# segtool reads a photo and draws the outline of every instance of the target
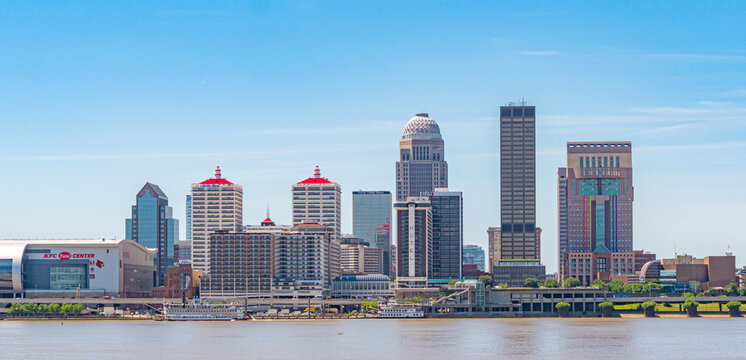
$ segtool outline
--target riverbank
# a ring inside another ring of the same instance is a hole
[[[473,314],[469,316],[453,316],[449,314],[440,314],[436,315],[430,314],[424,318],[402,318],[396,320],[447,320],[451,319],[455,320],[462,319],[543,319],[644,319],[667,318],[689,318],[686,313],[656,313],[656,316],[652,318],[646,318],[643,313],[620,313],[608,318],[603,318],[600,316],[575,316],[565,317],[551,316],[511,314],[512,315],[504,314],[500,315],[496,314]],[[41,316],[8,316],[1,318],[0,321],[85,321],[91,320],[102,321],[107,321],[157,320],[151,317],[134,315],[130,316],[120,316],[88,315],[86,316],[53,317]],[[309,318],[307,315],[293,315],[289,316],[255,316],[245,321],[302,321],[325,320],[392,320],[389,318],[384,318],[373,316],[365,316],[361,315],[355,316],[313,316]],[[731,318],[728,313],[708,314],[702,314],[701,312],[697,318]]]

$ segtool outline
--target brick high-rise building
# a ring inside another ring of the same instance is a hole
[[[192,267],[208,274],[209,270],[209,235],[218,230],[241,231],[243,220],[242,210],[243,206],[243,192],[241,186],[222,178],[219,165],[215,172],[215,177],[191,185],[191,223],[192,245]]]
[[[567,167],[558,169],[558,193],[559,197],[558,210],[558,259],[561,280],[571,274],[579,274],[578,269],[572,270],[573,263],[567,261],[571,254],[608,253],[631,253],[633,249],[633,230],[632,221],[634,192],[632,174],[631,142],[617,141],[613,142],[567,142]],[[620,275],[628,275],[628,267],[619,267]],[[595,279],[594,274],[583,278],[589,281]],[[605,269],[603,264],[594,267]],[[604,261],[604,257],[598,257],[599,261]],[[621,259],[624,255],[615,255]]]
[[[246,232],[234,232],[226,230],[218,230],[210,234],[209,246],[210,272],[202,281],[202,293],[207,296],[225,296],[229,297],[270,294],[274,268],[274,234],[270,233]]]

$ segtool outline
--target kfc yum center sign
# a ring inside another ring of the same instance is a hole
[[[43,259],[58,259],[59,261],[63,261],[73,259],[92,259],[96,256],[92,253],[71,253],[66,251],[62,251],[64,252],[44,254]]]

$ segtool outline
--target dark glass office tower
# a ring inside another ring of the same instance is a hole
[[[536,179],[535,106],[520,105],[500,106],[500,175],[501,243],[500,256],[493,272],[496,281],[503,281],[513,285],[523,285],[523,280],[528,277],[543,278],[546,270],[540,264],[540,260],[536,222]]]
[[[463,254],[462,250],[463,242],[463,208],[462,193],[443,189],[435,189],[430,200],[432,209],[433,237],[433,259],[430,274],[430,278],[443,279],[462,279]]]
[[[163,285],[167,268],[174,267],[174,243],[179,240],[178,231],[178,220],[173,218],[173,210],[168,204],[168,199],[164,192],[156,185],[147,182],[136,196],[136,205],[131,209],[132,218],[126,220],[126,238],[134,241],[147,248],[157,249],[155,260],[155,265],[157,269],[155,282],[156,286]]]

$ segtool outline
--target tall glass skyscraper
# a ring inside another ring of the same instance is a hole
[[[158,186],[147,182],[136,196],[136,205],[131,208],[132,217],[126,220],[126,238],[134,241],[147,248],[157,249],[155,260],[157,271],[154,283],[163,286],[167,268],[174,267],[174,243],[179,240],[178,231],[178,220],[173,218],[173,210],[168,204],[168,198]]]
[[[381,249],[383,253],[383,273],[386,275],[391,275],[391,235],[390,231],[392,200],[391,192],[387,191],[364,191],[353,191],[353,233],[355,237],[359,238],[377,248]]]
[[[530,277],[541,279],[545,278],[545,269],[540,263],[539,244],[540,238],[536,223],[536,181],[535,106],[520,105],[500,106],[500,206],[501,224],[500,257],[494,265],[493,276],[497,282],[506,282],[510,285],[523,285],[523,279]]]
[[[445,160],[444,145],[438,124],[430,118],[427,113],[420,113],[408,121],[400,142],[400,158],[396,165],[396,201],[404,201],[411,196],[428,196],[437,188],[448,188],[448,168]]]
[[[463,206],[462,193],[438,188],[433,193],[430,199],[432,214],[433,237],[432,244],[433,260],[432,258],[430,277],[438,279],[461,279],[463,274],[462,270],[463,222]]]

